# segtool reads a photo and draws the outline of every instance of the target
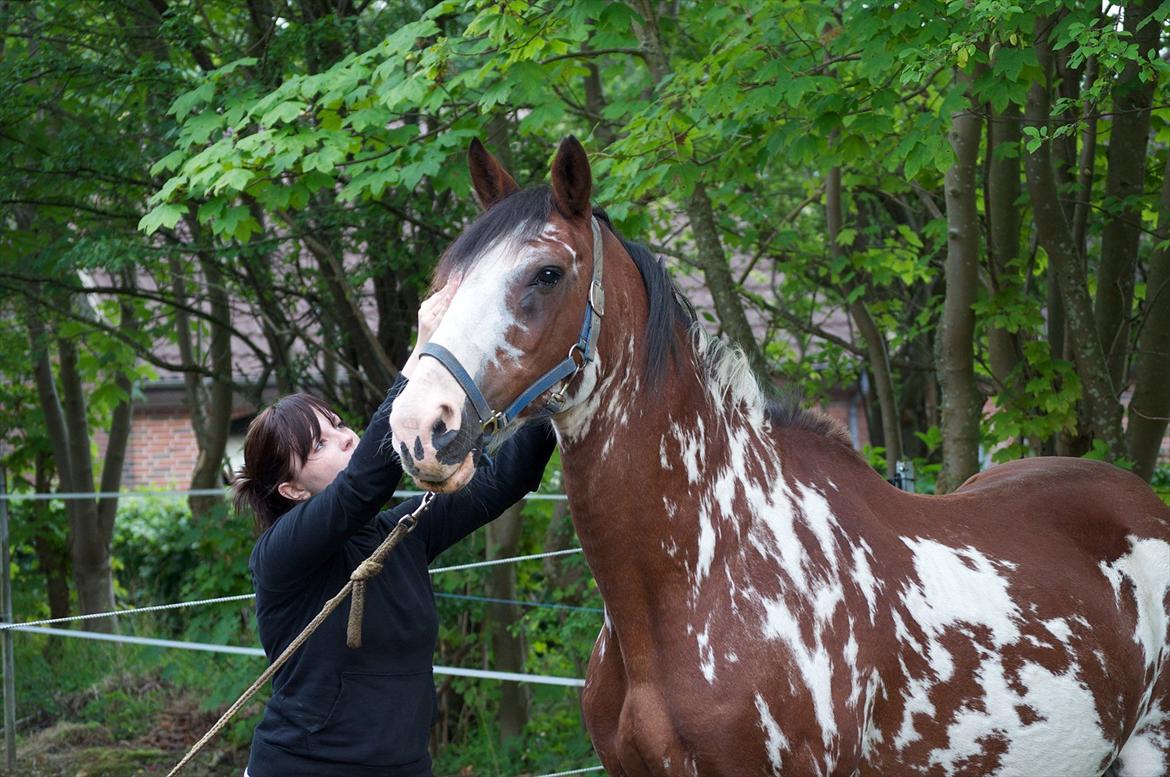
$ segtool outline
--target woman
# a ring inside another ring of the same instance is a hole
[[[387,557],[382,572],[367,583],[361,648],[350,649],[344,644],[349,602],[335,610],[301,648],[272,678],[273,694],[255,732],[246,776],[253,777],[413,777],[431,774],[428,735],[436,710],[431,664],[439,627],[427,566],[440,552],[491,520],[538,485],[555,441],[546,424],[522,430],[502,447],[491,466],[458,493],[436,497],[413,530]],[[248,429],[244,449],[244,467],[235,481],[235,509],[252,511],[260,534],[250,559],[261,642],[270,661],[279,655],[395,526],[398,519],[418,507],[418,497],[382,513],[403,472],[389,445],[388,416],[406,378],[399,377],[360,438],[323,402],[304,393],[283,398],[257,416]],[[450,296],[440,293],[423,304],[419,314],[419,343],[426,342]],[[418,356],[413,353],[402,372],[407,378]]]

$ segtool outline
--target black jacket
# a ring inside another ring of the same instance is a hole
[[[427,742],[436,707],[431,661],[437,640],[438,622],[427,565],[444,550],[488,522],[538,486],[555,441],[548,425],[523,428],[499,450],[491,467],[480,470],[468,486],[456,494],[437,496],[414,530],[388,555],[382,572],[367,583],[361,649],[347,649],[345,639],[350,599],[333,612],[272,680],[273,694],[254,734],[248,770],[251,777],[416,777],[432,774]],[[403,515],[417,508],[418,496],[384,512],[377,512],[390,499],[403,471],[387,443],[390,405],[405,383],[399,380],[375,414],[346,468],[327,489],[291,509],[258,539],[250,558],[260,639],[271,662],[346,583],[352,570],[370,555]]]

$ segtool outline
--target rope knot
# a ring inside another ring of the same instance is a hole
[[[371,558],[366,558],[351,574],[349,579],[356,583],[360,583],[365,581],[371,579],[381,573],[383,567],[382,563]]]

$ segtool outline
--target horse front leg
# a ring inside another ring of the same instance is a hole
[[[614,632],[607,621],[594,645],[586,675],[586,684],[582,694],[582,712],[585,725],[595,750],[607,773],[613,777],[628,777],[619,762],[619,721],[626,694],[625,668],[622,662],[621,651]]]

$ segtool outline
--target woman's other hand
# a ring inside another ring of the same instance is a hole
[[[440,323],[458,286],[458,279],[452,276],[440,290],[422,302],[418,311],[418,338],[414,349],[402,369],[402,373],[409,379],[412,371],[419,358],[419,348],[428,342]]]

